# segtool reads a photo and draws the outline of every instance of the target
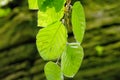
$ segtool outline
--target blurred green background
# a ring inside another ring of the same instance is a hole
[[[37,31],[40,29],[36,26],[37,24],[37,11],[30,11],[28,8],[27,0],[0,0],[0,80],[45,80],[45,77],[43,69],[44,65],[46,62],[42,60],[37,51],[35,41],[36,41],[36,37]],[[119,80],[120,78],[120,0],[81,0],[81,4],[82,3],[85,10],[86,20],[87,21],[86,25],[87,25],[83,43],[81,44],[84,48],[85,56],[81,67],[79,71],[76,76],[72,79],[65,79],[68,80]],[[72,36],[68,38],[70,39],[68,40],[73,40],[73,36]],[[73,0],[73,2],[77,0]]]

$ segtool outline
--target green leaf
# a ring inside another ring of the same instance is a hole
[[[47,80],[63,80],[63,76],[61,70],[59,66],[53,62],[48,62],[45,66],[45,68],[44,69]]]
[[[44,60],[53,60],[59,58],[64,50],[66,45],[67,37],[67,33],[64,25],[60,22],[56,22],[52,24],[47,27],[40,30],[37,35],[37,42],[36,40],[37,44],[37,47],[39,52],[41,56]]]
[[[42,6],[44,9],[43,5],[45,1],[48,1],[46,0],[37,0],[38,6],[38,7],[41,11]],[[46,8],[46,7],[45,6],[45,8]]]
[[[57,21],[61,21],[59,20],[63,17],[64,13],[64,8],[60,9],[62,10],[58,12],[56,12],[54,8],[48,8],[45,12],[39,11],[38,12],[38,26],[43,27],[45,27]]]
[[[38,0],[38,6],[41,12],[42,11],[46,11],[47,8],[53,8],[51,7],[55,8],[56,13],[57,12],[61,10],[64,5],[64,0]]]
[[[29,9],[34,9],[32,10],[37,9],[38,9],[38,5],[37,0],[28,0]]]
[[[83,53],[83,48],[77,43],[71,43],[67,45],[66,53],[65,51],[62,55],[61,63],[61,67],[63,74],[67,77],[73,77],[78,71],[82,62],[84,54]]]
[[[80,44],[82,42],[85,30],[85,25],[86,27],[85,21],[85,17],[83,8],[79,1],[75,2],[75,4],[73,5],[72,12],[72,22],[73,32],[76,39]]]

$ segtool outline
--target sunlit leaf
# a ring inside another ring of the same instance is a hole
[[[79,1],[78,1],[74,3],[72,10],[72,24],[74,36],[75,36],[76,40],[80,43],[82,42],[85,30],[85,25],[86,27],[85,22],[85,17],[83,8]]]
[[[47,8],[55,8],[56,13],[57,12],[61,10],[64,5],[64,0],[38,0],[38,6],[41,12],[42,11],[46,11]]]
[[[67,42],[66,37],[67,39],[67,34],[66,30],[64,26],[61,22],[56,22],[52,24],[47,27],[40,30],[37,35],[37,42],[36,40],[37,44],[37,47],[39,52],[41,56],[44,60],[50,60],[57,59],[62,53],[66,45],[66,40]]]
[[[55,8],[49,8],[45,11],[46,12],[38,11],[38,26],[43,27],[45,27],[51,24],[52,23],[56,22],[57,21],[61,21],[59,20],[63,17],[64,13],[64,8],[60,9],[62,10],[58,12],[55,11]]]
[[[47,80],[63,80],[63,78],[62,73],[60,68],[56,63],[52,62],[48,62],[45,66],[45,68],[44,69]]]
[[[28,0],[29,9],[34,9],[32,10],[37,9],[38,9],[38,5],[37,0]]]
[[[61,67],[63,74],[67,77],[73,77],[78,71],[82,62],[83,56],[83,48],[78,44],[80,43],[71,43],[67,45],[66,52],[65,51],[62,55],[61,63]]]

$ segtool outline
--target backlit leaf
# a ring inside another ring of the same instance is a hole
[[[47,80],[63,80],[63,78],[62,73],[60,68],[56,63],[52,62],[48,62],[45,66],[45,68],[44,69]]]
[[[67,77],[73,77],[78,71],[82,62],[83,56],[83,48],[77,43],[71,43],[67,45],[66,53],[65,51],[62,55],[61,63],[61,67],[63,74]]]
[[[66,41],[67,35],[67,34],[66,30],[64,26],[61,22],[56,22],[52,24],[47,27],[44,28],[39,31],[37,35],[37,42],[36,40],[37,44],[37,47],[39,52],[41,56],[44,60],[50,60],[57,59],[59,56],[60,58],[60,56],[64,50],[64,49],[66,45],[66,43],[67,39]]]
[[[76,40],[80,43],[82,42],[85,30],[85,25],[86,27],[85,22],[85,17],[83,8],[79,1],[78,1],[74,3],[72,10],[72,24],[74,36],[75,36]]]
[[[56,12],[54,8],[48,8],[45,12],[41,11],[38,11],[38,26],[43,27],[45,27],[51,24],[52,23],[57,22],[55,21],[60,21],[61,17],[62,18],[64,14],[64,8],[62,9],[60,10],[62,11]]]

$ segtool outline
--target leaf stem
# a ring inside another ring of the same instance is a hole
[[[72,31],[71,26],[71,4],[70,6],[71,0],[67,0],[66,2],[65,9],[64,22],[65,25],[69,33],[70,32]]]

